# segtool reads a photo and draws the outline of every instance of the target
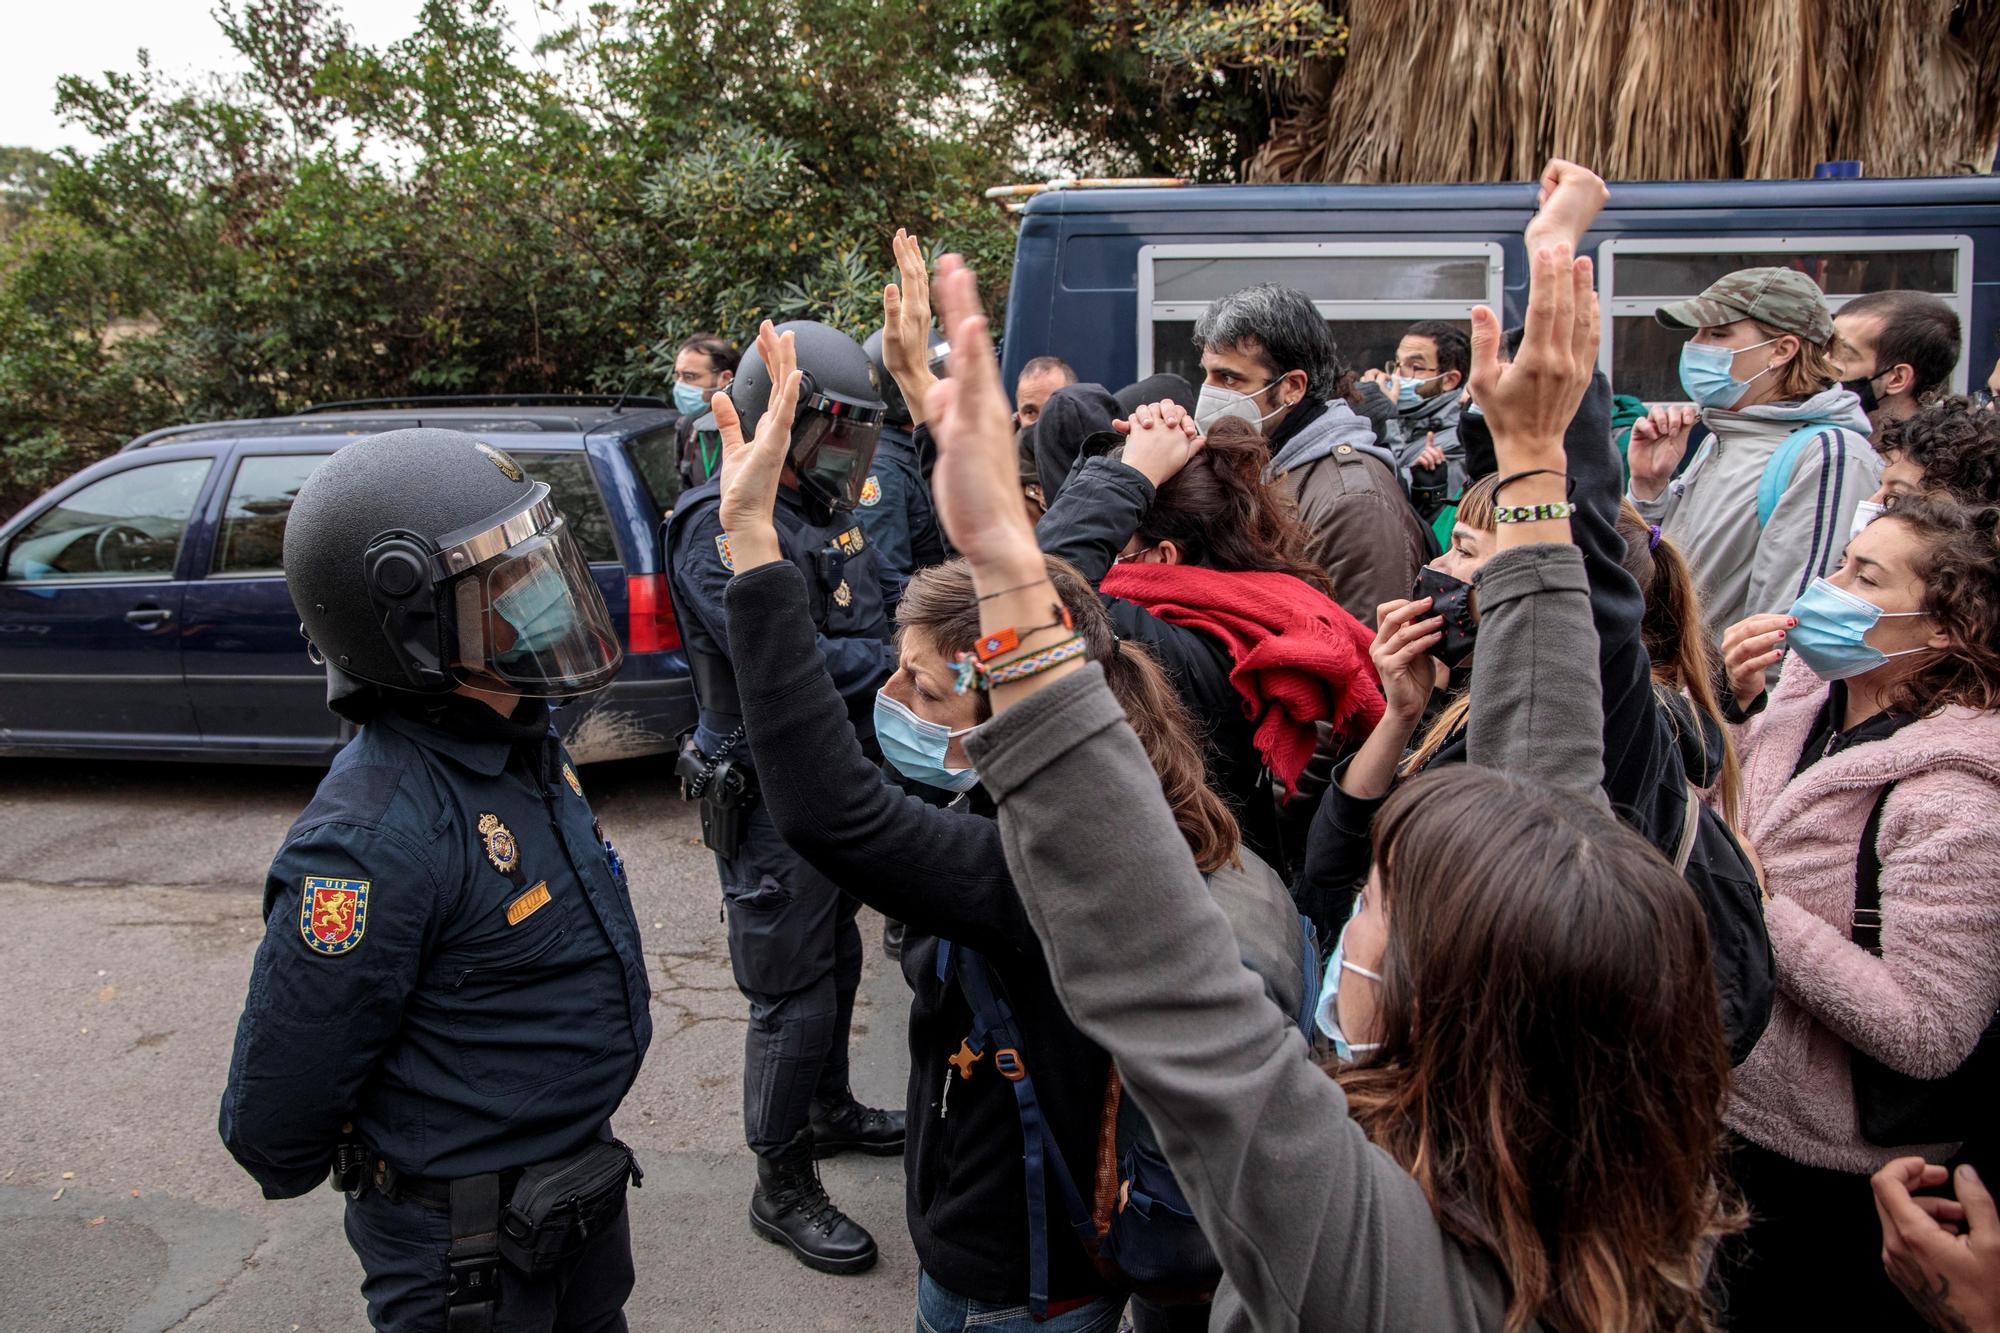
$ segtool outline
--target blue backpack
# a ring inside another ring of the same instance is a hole
[[[1011,1009],[995,985],[985,958],[976,950],[939,939],[935,972],[947,986],[955,977],[972,1010],[975,1023],[963,1046],[975,1056],[992,1049],[995,1069],[1009,1080],[1015,1095],[1022,1132],[1029,1240],[1029,1308],[1036,1322],[1047,1318],[1049,1298],[1048,1193],[1052,1184],[1061,1197],[1073,1232],[1109,1283],[1165,1302],[1205,1300],[1220,1282],[1221,1268],[1143,1115],[1124,1098],[1115,1063],[1108,1076],[1093,1200],[1086,1201],[1052,1137],[1041,1109]],[[1299,917],[1304,999],[1294,1020],[1310,1046],[1321,975],[1317,945],[1310,921]]]
[[[1811,423],[1796,431],[1783,440],[1768,461],[1760,480],[1757,495],[1757,516],[1760,530],[1766,526],[1790,481],[1800,455],[1808,444],[1822,431],[1841,428],[1832,423]]]

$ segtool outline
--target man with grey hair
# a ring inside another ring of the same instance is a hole
[[[1337,345],[1311,300],[1299,291],[1276,284],[1259,284],[1213,302],[1198,322],[1194,335],[1205,377],[1194,414],[1203,432],[1227,415],[1258,425],[1272,454],[1264,478],[1283,483],[1293,496],[1309,538],[1309,553],[1332,579],[1335,600],[1365,625],[1375,627],[1378,604],[1409,597],[1419,570],[1431,554],[1429,537],[1404,495],[1393,455],[1378,443],[1372,427],[1336,394],[1343,371]]]

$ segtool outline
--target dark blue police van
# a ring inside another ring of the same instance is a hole
[[[309,661],[280,565],[285,519],[300,485],[326,456],[356,437],[422,424],[467,431],[502,448],[553,491],[624,639],[625,663],[611,687],[559,711],[558,724],[579,763],[666,751],[693,722],[692,694],[666,587],[660,521],[678,493],[672,413],[658,400],[539,396],[333,404],[288,417],[188,425],[152,432],[64,482],[0,526],[0,756],[76,756],[325,764],[353,732],[325,708],[325,670]]]
[[[1517,184],[1437,186],[1195,186],[1131,189],[1048,189],[1030,199],[1022,214],[1005,330],[1006,383],[1035,355],[1060,355],[1086,380],[1117,387],[1163,370],[1201,380],[1191,329],[1211,301],[1253,283],[1278,280],[1311,296],[1355,369],[1387,365],[1404,328],[1420,319],[1466,320],[1473,305],[1488,304],[1511,326],[1524,317],[1529,268],[1520,234],[1535,209],[1536,186]],[[1617,184],[1581,248],[1595,256],[1605,316],[1600,363],[1617,391],[1651,401],[1682,398],[1675,371],[1681,336],[1650,318],[1659,305],[1693,296],[1721,275],[1745,267],[1786,264],[1814,276],[1835,309],[1860,293],[1897,287],[1934,292],[1958,309],[1967,338],[1954,389],[1985,381],[2000,328],[2000,178],[1988,177]]]

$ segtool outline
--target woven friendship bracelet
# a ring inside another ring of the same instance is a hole
[[[958,653],[954,663],[954,693],[989,689],[995,684],[1003,684],[1022,679],[1081,655],[1085,651],[1081,637],[1073,637],[1050,647],[1012,659],[997,666],[991,666],[973,653]]]
[[[1085,643],[1078,636],[1048,649],[1009,662],[998,668],[990,668],[986,674],[988,688],[1017,682],[1084,655]]]
[[[1496,523],[1520,523],[1569,518],[1578,513],[1578,506],[1569,502],[1554,502],[1526,506],[1496,506],[1494,516]]]

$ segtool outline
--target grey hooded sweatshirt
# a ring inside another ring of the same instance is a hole
[[[1632,499],[1642,515],[1679,543],[1689,559],[1702,595],[1708,632],[1718,642],[1727,627],[1752,614],[1785,611],[1814,579],[1836,568],[1847,543],[1855,510],[1879,485],[1881,461],[1869,443],[1871,426],[1854,392],[1835,386],[1803,401],[1757,405],[1739,411],[1703,409],[1702,420],[1714,434],[1661,496],[1654,500]],[[1766,469],[1787,436],[1814,423],[1822,426],[1798,455],[1767,524],[1758,524],[1758,491]]]
[[[1418,571],[1430,555],[1428,534],[1408,502],[1397,475],[1394,454],[1376,442],[1372,427],[1343,401],[1335,400],[1281,441],[1264,473],[1266,481],[1283,480],[1293,497],[1309,537],[1309,555],[1331,578],[1335,600],[1364,625],[1373,627],[1379,603],[1408,597]]]

